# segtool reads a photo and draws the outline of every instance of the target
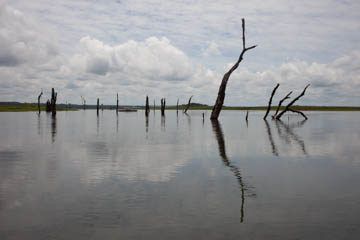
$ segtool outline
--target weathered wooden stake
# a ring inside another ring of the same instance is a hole
[[[267,110],[263,118],[265,120],[269,113],[271,107],[272,99],[276,91],[280,84],[278,83],[273,90],[271,94],[271,97],[270,97]]]
[[[40,106],[40,100],[43,93],[43,92],[42,90],[38,97],[38,107],[39,115],[41,111]]]
[[[246,20],[242,19],[242,31],[243,49],[240,55],[238,60],[230,70],[224,75],[221,83],[219,89],[217,99],[212,110],[212,111],[210,119],[218,119],[220,113],[224,102],[226,86],[230,76],[232,72],[236,70],[239,65],[239,63],[243,60],[243,56],[245,52],[256,47],[256,45],[252,46],[248,48],[245,47],[245,21]]]

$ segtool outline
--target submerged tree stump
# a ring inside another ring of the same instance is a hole
[[[99,115],[99,98],[97,98],[97,115]]]
[[[149,103],[149,99],[147,95],[146,97],[145,112],[145,116],[148,117],[149,115],[150,110]]]
[[[165,98],[162,98],[161,101],[161,115],[164,116],[165,114],[165,108],[166,102]]]
[[[239,65],[239,63],[243,60],[243,56],[245,52],[256,47],[256,45],[246,48],[245,45],[245,21],[246,20],[242,19],[242,33],[243,49],[237,61],[229,71],[224,75],[221,83],[219,89],[217,99],[213,107],[210,119],[215,120],[213,119],[218,119],[220,113],[224,102],[226,86],[230,76],[232,72],[236,70]]]
[[[117,96],[116,107],[116,114],[118,114],[119,103],[118,94],[117,92]]]

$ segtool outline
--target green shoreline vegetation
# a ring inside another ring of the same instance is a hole
[[[360,111],[360,106],[304,106],[295,105],[291,108],[298,110],[305,111]],[[36,103],[8,103],[4,102],[0,104],[0,112],[17,112],[34,111],[38,111],[38,107]],[[222,110],[234,110],[265,111],[267,108],[267,106],[223,106]],[[74,111],[83,109],[81,105],[71,105],[71,107],[66,108],[66,104],[57,104],[57,111]],[[212,106],[196,103],[191,103],[189,110],[211,110]],[[104,105],[104,109],[115,109],[115,105]],[[176,110],[176,106],[172,105],[166,107],[167,110]],[[87,105],[86,108],[89,109],[96,109],[96,105]],[[184,110],[187,104],[182,104],[184,105],[179,105],[179,110]],[[45,105],[41,103],[41,111],[45,111]],[[133,108],[141,109],[145,106],[133,106]],[[277,106],[272,106],[271,109],[272,111],[276,110]],[[156,109],[160,109],[160,107],[156,105]],[[151,110],[154,108],[150,105]],[[279,108],[284,110],[284,107]],[[121,108],[122,106],[118,106]]]

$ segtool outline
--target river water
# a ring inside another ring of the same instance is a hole
[[[159,112],[152,112],[147,120],[143,111],[117,114],[113,111],[105,110],[98,115],[92,110],[72,112],[58,112],[56,118],[43,112],[39,116],[33,112],[11,113],[0,112],[0,239],[224,239],[233,239],[241,237],[245,239],[360,239],[360,130],[359,126],[360,112],[307,112],[309,120],[305,121],[296,114],[284,115],[282,121],[262,120],[264,112],[250,112],[247,123],[244,111],[223,111],[219,121],[213,122],[209,120],[210,112],[206,112],[204,121],[201,111],[190,111],[188,115],[168,110],[164,119]]]

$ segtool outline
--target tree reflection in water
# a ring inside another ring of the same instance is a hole
[[[230,169],[233,174],[237,179],[241,192],[241,211],[240,222],[244,222],[244,209],[245,197],[245,193],[248,189],[245,185],[243,179],[241,175],[241,172],[239,168],[231,163],[226,154],[225,142],[223,133],[221,127],[221,126],[218,120],[211,120],[213,130],[215,134],[217,141],[218,145],[219,153],[225,165],[230,168]],[[255,194],[251,195],[255,197]]]

